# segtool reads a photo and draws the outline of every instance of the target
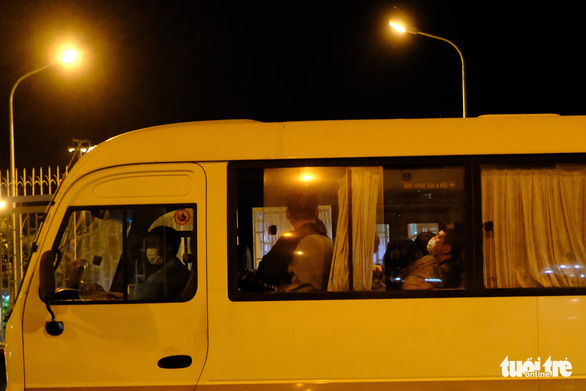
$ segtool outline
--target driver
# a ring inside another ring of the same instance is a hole
[[[186,265],[181,262],[177,257],[177,253],[179,249],[181,238],[180,234],[175,230],[166,226],[160,226],[150,230],[146,237],[146,255],[149,262],[158,267],[157,271],[150,275],[144,283],[137,284],[134,293],[134,298],[139,299],[172,300],[180,296],[184,289],[190,276],[190,272]]]

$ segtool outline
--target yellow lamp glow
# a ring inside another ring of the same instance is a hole
[[[405,33],[406,32],[406,28],[402,25],[393,21],[390,21],[389,24],[392,28],[401,33]]]
[[[75,61],[77,59],[78,55],[77,51],[73,49],[69,49],[62,53],[61,60],[65,63],[71,63]]]

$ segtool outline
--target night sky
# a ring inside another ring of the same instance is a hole
[[[450,39],[460,48],[467,63],[468,115],[533,113],[586,114],[583,95],[586,85],[582,12],[576,2],[386,1],[290,1],[84,0],[4,0],[0,2],[0,102],[0,163],[3,173],[9,166],[9,131],[8,108],[10,88],[20,76],[50,62],[56,45],[63,39],[75,40],[83,51],[83,60],[77,70],[49,69],[24,80],[17,89],[14,97],[16,152],[16,165],[18,169],[63,165],[70,159],[66,149],[74,137],[97,143],[115,135],[135,129],[174,122],[243,118],[264,121],[284,121],[346,119],[461,117],[462,111],[460,58],[454,48],[444,42],[420,36],[392,34],[387,23],[391,17],[402,16],[419,30]]]

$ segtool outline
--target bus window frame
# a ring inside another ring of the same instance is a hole
[[[494,154],[480,155],[430,156],[335,158],[229,161],[227,169],[227,208],[228,297],[230,301],[276,301],[309,300],[384,299],[484,297],[531,296],[559,296],[586,295],[586,288],[575,287],[569,288],[485,288],[484,283],[484,269],[481,181],[482,166],[491,165],[509,165],[520,168],[539,167],[550,167],[557,164],[586,164],[586,153],[538,153],[532,154],[498,155]],[[466,240],[467,254],[465,268],[464,289],[362,291],[346,292],[278,293],[238,292],[237,238],[236,215],[238,197],[237,190],[237,170],[277,168],[304,167],[313,167],[366,166],[381,166],[386,169],[396,169],[409,168],[416,169],[449,166],[462,166],[464,173],[465,212],[467,236]]]
[[[59,253],[59,248],[64,232],[67,228],[72,213],[79,211],[88,211],[110,209],[137,209],[160,208],[170,209],[168,211],[190,208],[193,210],[193,229],[191,237],[192,256],[193,256],[191,273],[193,276],[193,282],[194,286],[190,291],[189,296],[181,297],[180,300],[172,300],[168,301],[162,300],[142,299],[128,300],[124,294],[124,300],[94,300],[90,301],[78,300],[51,300],[50,305],[87,305],[104,304],[127,305],[149,303],[158,303],[162,304],[173,303],[182,303],[187,302],[193,299],[197,293],[198,287],[198,259],[197,252],[198,246],[197,242],[198,238],[197,215],[197,203],[193,203],[181,203],[175,204],[171,203],[149,204],[127,204],[97,205],[81,206],[83,205],[68,206],[52,244],[51,250],[55,251]],[[61,261],[59,254],[57,262],[53,267],[55,272]],[[123,252],[116,268],[118,269],[124,255],[124,248]],[[115,275],[119,272],[116,269]],[[124,243],[128,239],[123,239]]]

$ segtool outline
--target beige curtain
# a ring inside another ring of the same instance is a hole
[[[586,167],[573,167],[549,169],[483,169],[482,174],[482,213],[484,222],[490,221],[494,222],[494,231],[484,231],[484,260],[485,286],[489,288],[542,287],[569,287],[586,286],[585,270],[586,258],[585,238],[586,234]]]
[[[370,290],[372,285],[373,258],[376,228],[377,203],[381,201],[380,197],[383,171],[381,167],[357,167],[348,169],[346,177],[340,184],[338,194],[340,208],[338,218],[337,231],[334,248],[334,254],[328,287],[328,291],[349,291],[349,268],[348,261],[349,257],[348,222],[349,199],[348,192],[348,175],[351,175],[352,196],[352,252],[353,290]]]

